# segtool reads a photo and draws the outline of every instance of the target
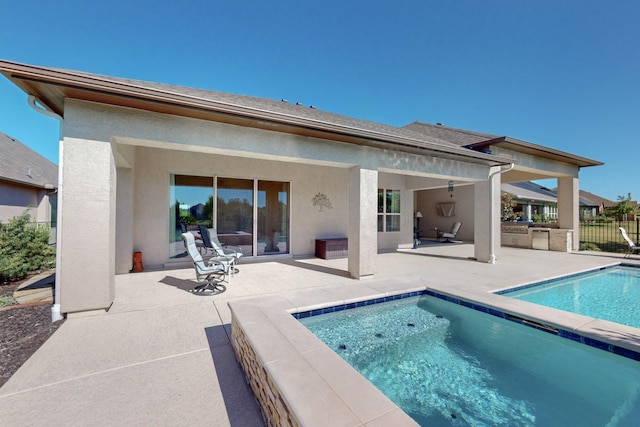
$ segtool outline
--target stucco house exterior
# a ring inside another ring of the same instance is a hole
[[[52,220],[55,221],[56,214],[58,169],[56,165],[19,141],[10,136],[0,132],[0,222],[7,222],[11,219],[26,212],[30,215],[32,221],[42,224],[51,225]]]
[[[313,255],[316,238],[348,237],[348,272],[354,279],[375,275],[377,252],[413,247],[414,214],[420,210],[431,224],[446,226],[453,220],[463,221],[460,238],[474,242],[476,261],[494,264],[500,255],[500,182],[558,178],[558,220],[561,227],[575,230],[574,250],[578,248],[578,174],[581,167],[596,166],[598,162],[523,141],[416,122],[403,128],[347,117],[294,103],[17,63],[0,60],[0,71],[61,123],[57,281],[56,304],[62,314],[108,309],[115,296],[115,275],[131,271],[133,251],[142,251],[145,268],[169,268],[187,264],[178,232],[196,220],[209,222],[229,243],[240,244],[246,257],[256,260]],[[457,205],[453,216],[437,216],[444,202]]]

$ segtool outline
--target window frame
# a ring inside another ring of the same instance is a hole
[[[401,232],[401,190],[399,190],[388,188],[378,188],[378,233],[397,233]]]

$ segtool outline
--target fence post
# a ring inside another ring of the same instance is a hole
[[[640,231],[639,227],[640,223],[640,219],[637,215],[636,217],[636,238],[635,240],[636,244],[640,243]]]

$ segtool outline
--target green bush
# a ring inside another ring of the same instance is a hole
[[[18,217],[14,217],[6,224],[0,224],[0,281],[4,282],[21,279],[31,272],[52,267],[55,262],[55,247],[49,244],[49,227],[36,227],[30,220],[30,214],[26,213]]]
[[[589,242],[586,242],[581,244],[580,250],[591,251],[601,251],[600,247],[593,243]]]
[[[0,297],[0,307],[4,307],[9,306],[16,305],[16,301],[13,297],[9,296],[3,296],[5,297]]]

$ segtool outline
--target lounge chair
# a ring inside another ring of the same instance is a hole
[[[204,252],[205,257],[210,249],[212,253],[212,257],[208,259],[220,262],[225,266],[226,272],[231,278],[238,270],[234,267],[240,257],[235,255],[235,252],[231,253],[225,253],[223,249],[215,243],[211,237],[210,230],[203,225],[198,226],[202,244],[201,250],[204,249],[205,253]]]
[[[626,231],[623,227],[619,227],[619,229],[624,240],[625,240],[629,247],[627,253],[626,252],[625,258],[629,257],[632,253],[636,252],[640,252],[640,246],[636,245],[628,236]]]
[[[243,255],[243,253],[240,247],[225,244],[221,243],[218,237],[217,232],[215,228],[208,229],[209,238],[213,248],[218,257],[231,257],[235,258],[235,263],[237,264],[239,260]]]
[[[222,283],[227,275],[228,267],[221,261],[213,259],[206,264],[196,245],[195,238],[191,232],[181,233],[188,251],[192,259],[196,274],[196,279],[200,284],[193,289],[193,292],[202,292],[207,290],[211,290],[215,292],[223,292],[226,288]]]
[[[445,232],[441,233],[439,237],[442,238],[446,239],[445,242],[452,243],[454,243],[450,240],[455,238],[461,226],[461,222],[458,222],[454,223],[450,232]]]

